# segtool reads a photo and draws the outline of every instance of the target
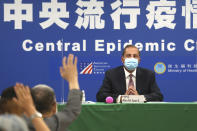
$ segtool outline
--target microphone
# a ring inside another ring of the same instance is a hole
[[[113,103],[113,98],[111,96],[107,96],[109,97],[106,97],[105,101],[107,102],[105,103]]]

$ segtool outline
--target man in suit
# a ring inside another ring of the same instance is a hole
[[[106,71],[104,80],[102,85],[96,96],[98,102],[105,102],[106,97],[110,96],[113,97],[114,102],[120,102],[121,100],[121,95],[144,95],[145,100],[148,101],[161,101],[163,100],[163,96],[159,89],[155,79],[155,74],[154,72],[137,66],[140,61],[140,54],[139,49],[132,45],[128,45],[124,48],[121,59],[123,66],[120,66]]]

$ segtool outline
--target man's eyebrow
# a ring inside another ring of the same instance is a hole
[[[126,55],[138,55],[138,53],[131,54],[129,53]]]

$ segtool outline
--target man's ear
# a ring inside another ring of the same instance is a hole
[[[52,109],[52,113],[55,114],[57,111],[57,104],[56,101],[53,105]]]
[[[124,65],[124,57],[122,55],[121,60]]]
[[[138,60],[138,64],[141,62],[141,58],[139,56]]]

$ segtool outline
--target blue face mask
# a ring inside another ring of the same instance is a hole
[[[138,59],[132,58],[126,58],[124,62],[124,66],[129,70],[131,70],[129,71],[133,70],[138,67]]]

